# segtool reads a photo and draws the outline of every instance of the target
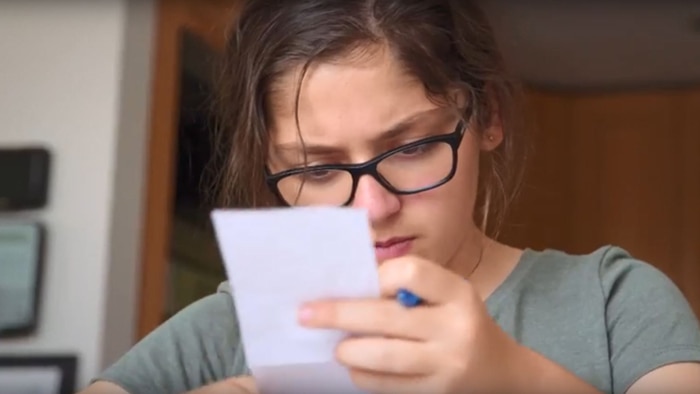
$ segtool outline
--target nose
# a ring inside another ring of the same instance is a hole
[[[366,175],[359,179],[352,206],[358,208],[362,208],[368,211],[369,218],[372,223],[377,223],[390,217],[395,214],[400,210],[401,204],[399,197],[391,193],[373,178]]]

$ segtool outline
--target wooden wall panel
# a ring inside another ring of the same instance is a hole
[[[572,221],[576,224],[581,223],[580,231],[585,231],[587,235],[573,247],[580,250],[609,242],[614,242],[629,249],[642,258],[662,264],[676,259],[678,247],[675,238],[682,213],[679,208],[681,179],[679,175],[681,154],[674,110],[675,94],[641,94],[637,95],[617,95],[610,97],[588,97],[576,99],[572,130],[579,145],[574,149],[577,166],[573,178],[578,188],[573,204],[576,215]],[[667,271],[672,271],[671,266],[666,266]]]
[[[518,198],[503,230],[504,236],[514,243],[523,246],[539,249],[560,245],[567,245],[568,219],[573,190],[570,181],[571,133],[569,129],[573,108],[573,102],[554,95],[532,91],[527,95],[526,110],[528,117],[528,136],[531,145],[528,159],[526,164],[527,174]]]
[[[680,96],[679,105],[681,109],[681,121],[682,137],[678,143],[682,145],[681,156],[683,163],[682,170],[682,189],[681,193],[682,199],[679,204],[682,210],[683,214],[679,232],[680,242],[680,253],[678,264],[682,267],[678,274],[680,284],[686,294],[692,301],[697,315],[700,316],[700,89]]]

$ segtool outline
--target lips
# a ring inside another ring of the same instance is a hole
[[[390,259],[400,257],[409,253],[415,238],[411,237],[396,237],[385,241],[375,242],[375,255],[378,262],[381,262]]]

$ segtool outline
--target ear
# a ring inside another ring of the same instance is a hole
[[[481,135],[481,142],[480,146],[483,151],[491,151],[500,146],[504,139],[504,135],[500,113],[497,103],[494,102],[491,117],[490,126],[486,129],[485,129]]]

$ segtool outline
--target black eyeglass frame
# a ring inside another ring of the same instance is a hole
[[[266,168],[265,180],[269,188],[284,205],[291,206],[280,193],[278,183],[284,178],[302,173],[316,171],[344,171],[350,173],[352,180],[352,187],[350,191],[348,200],[340,206],[346,206],[353,202],[360,177],[367,175],[372,177],[391,193],[397,195],[408,195],[420,193],[434,189],[443,185],[450,181],[455,176],[458,160],[458,149],[467,130],[467,124],[465,120],[460,120],[456,126],[453,132],[424,138],[392,149],[364,163],[352,164],[333,164],[294,168],[273,174]],[[452,148],[452,167],[449,173],[440,181],[427,187],[406,191],[397,189],[393,186],[382,176],[378,170],[379,163],[388,157],[405,150],[430,143],[446,143]]]

